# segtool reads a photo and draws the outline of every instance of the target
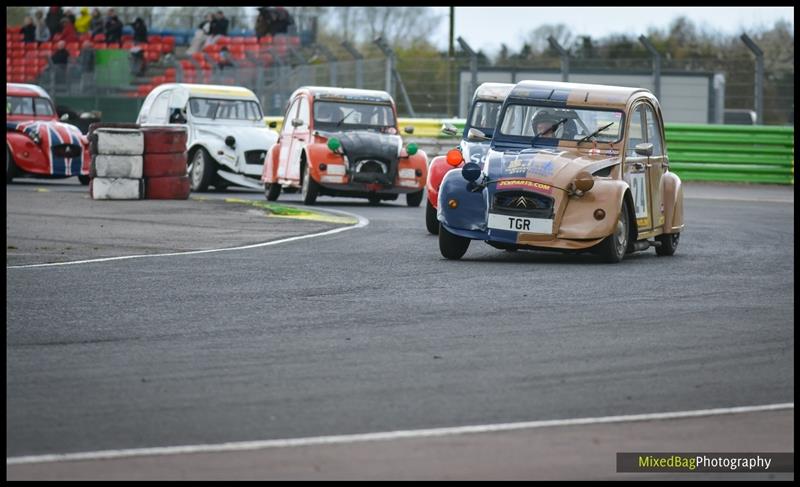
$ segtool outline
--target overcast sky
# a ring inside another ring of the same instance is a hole
[[[521,46],[525,34],[543,24],[567,24],[575,36],[587,35],[597,39],[613,33],[628,33],[635,37],[645,33],[649,27],[664,28],[680,15],[686,15],[701,27],[728,34],[735,34],[761,27],[771,27],[776,20],[785,19],[793,25],[794,7],[743,7],[730,7],[455,7],[455,37],[461,36],[476,50],[483,49],[486,54],[494,54],[503,42],[515,51]],[[448,7],[432,7],[439,13],[445,16],[436,35],[435,40],[440,48],[446,49],[449,35]]]

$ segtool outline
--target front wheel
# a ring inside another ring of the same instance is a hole
[[[417,207],[420,205],[424,195],[424,190],[413,193],[407,193],[406,196],[407,206],[412,207]]]
[[[430,201],[428,199],[426,206],[426,215],[425,217],[426,227],[429,232],[434,235],[439,235],[439,222],[437,218],[437,209],[433,207]]]
[[[215,171],[215,162],[208,154],[205,149],[200,148],[195,151],[189,170],[191,186],[192,191],[202,192],[207,191]]]
[[[276,201],[280,195],[281,189],[280,184],[276,183],[265,183],[265,196],[268,201]]]
[[[675,252],[679,243],[680,233],[676,233],[672,234],[663,234],[656,237],[656,240],[662,244],[656,247],[656,252],[658,256],[672,256]]]
[[[90,176],[86,175],[80,175],[79,174],[78,179],[81,185],[87,186],[90,182],[91,179]]]
[[[600,256],[605,262],[612,263],[617,263],[622,261],[627,250],[629,241],[629,227],[630,221],[627,203],[624,199],[613,233],[607,237],[599,244],[597,249]]]
[[[440,223],[439,238],[439,246],[441,254],[446,258],[452,260],[459,260],[466,252],[470,243],[470,239],[458,236],[451,233],[442,225]]]
[[[301,191],[304,204],[309,205],[314,205],[318,196],[320,187],[317,182],[310,177],[310,171],[305,167],[302,183],[302,187]]]

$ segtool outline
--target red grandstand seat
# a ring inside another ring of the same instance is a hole
[[[229,47],[230,52],[236,54],[240,53],[244,53],[245,49],[245,48],[244,44],[234,44]]]
[[[293,36],[291,37],[290,38],[290,44],[296,46],[300,45],[300,38],[297,36]]]
[[[97,42],[105,42],[105,34],[101,33],[99,33],[94,35],[93,40]]]
[[[80,50],[78,49],[72,49],[74,50],[69,50],[69,54],[71,59],[76,59],[78,58],[80,54]]]
[[[161,46],[161,52],[162,54],[166,54],[174,51],[174,44],[162,43]]]
[[[142,97],[146,97],[149,94],[153,87],[149,84],[145,85],[140,85],[137,89],[137,94]]]
[[[39,44],[39,48],[42,49],[52,49],[53,47],[53,43],[48,41],[47,42],[43,42]]]
[[[82,42],[88,40],[92,40],[92,36],[90,32],[88,32],[79,35],[79,40]]]
[[[160,58],[160,52],[152,51],[146,51],[145,54],[145,59],[149,62],[155,62],[159,60]]]
[[[127,42],[131,42],[132,43],[134,39],[134,36],[132,35],[123,35],[122,34],[121,39],[123,43]]]
[[[227,45],[231,44],[231,38],[225,36],[221,36],[216,40],[216,44],[221,45],[219,46]]]
[[[268,35],[265,36],[260,38],[259,43],[259,44],[263,45],[267,44],[271,44],[273,40],[272,36]]]
[[[169,44],[173,46],[175,45],[175,37],[173,36],[168,36],[164,35],[163,37],[162,35],[162,43],[167,44]]]
[[[100,41],[95,41],[94,44],[94,48],[97,49],[107,49],[109,45],[104,42]]]
[[[151,43],[155,43],[160,44],[162,41],[162,39],[160,35],[149,35],[148,38],[148,42]]]
[[[258,42],[258,38],[254,36],[243,37],[245,45],[246,44],[257,44]]]
[[[221,58],[221,56],[220,54],[216,52],[211,52],[213,53],[209,53],[209,55],[212,59],[214,62],[219,63]]]
[[[204,46],[203,51],[211,53],[212,52],[218,52],[221,50],[221,46],[217,44],[211,44],[205,47]]]
[[[79,42],[70,42],[66,44],[66,48],[71,51],[72,50],[76,49],[80,49],[80,45]]]
[[[158,43],[154,43],[152,42],[144,46],[147,51],[153,51],[159,53],[160,53],[162,48],[162,44]]]
[[[25,51],[21,49],[15,49],[11,51],[10,52],[10,56],[13,58],[23,58],[25,54]]]
[[[236,36],[238,37],[234,37],[230,38],[230,43],[233,44],[243,44],[244,42],[244,37],[242,37]]]

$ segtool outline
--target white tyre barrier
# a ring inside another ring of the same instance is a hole
[[[90,189],[92,198],[96,200],[135,200],[142,199],[144,187],[143,179],[119,178],[106,178],[98,177],[91,180]]]
[[[111,178],[123,178],[140,179],[143,175],[143,156],[139,155],[109,155],[100,154],[92,156],[91,173],[92,177]]]
[[[141,130],[137,129],[113,128],[98,128],[91,133],[90,138],[90,150],[92,154],[115,155],[142,155],[144,152],[144,136]]]

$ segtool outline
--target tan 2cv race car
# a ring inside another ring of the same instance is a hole
[[[656,98],[647,89],[539,81],[523,81],[515,85],[504,102],[484,166],[467,162],[461,170],[447,173],[440,188],[437,217],[440,223],[439,244],[442,255],[449,259],[460,259],[466,252],[471,240],[482,240],[497,248],[509,250],[526,249],[570,251],[593,250],[607,262],[620,262],[626,253],[655,247],[657,255],[672,255],[676,250],[683,226],[683,193],[680,179],[669,170],[661,108]],[[449,154],[454,160],[459,154]]]

